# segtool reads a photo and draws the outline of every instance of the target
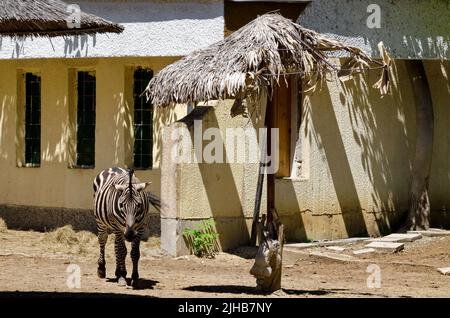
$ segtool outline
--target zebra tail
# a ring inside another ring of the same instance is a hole
[[[161,201],[159,197],[154,194],[150,192],[147,192],[148,197],[149,201],[149,203],[153,205],[158,211],[161,211]]]

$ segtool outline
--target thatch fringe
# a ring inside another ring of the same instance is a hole
[[[115,23],[106,20],[94,15],[83,12],[80,13],[80,28],[69,28],[67,20],[70,16],[70,12],[67,12],[69,6],[65,2],[57,0],[0,0],[0,35],[25,37],[30,36],[57,36],[102,33],[119,33],[123,31],[123,27]]]
[[[290,74],[299,74],[312,89],[330,72],[335,72],[342,77],[351,76],[373,67],[384,68],[385,79],[378,85],[382,93],[386,93],[389,82],[387,60],[379,61],[371,58],[359,49],[328,38],[314,31],[305,28],[283,17],[277,13],[269,13],[259,17],[221,41],[205,49],[199,50],[168,66],[159,72],[149,83],[145,93],[155,106],[166,106],[171,104],[206,101],[215,99],[242,98],[251,95],[276,84],[282,76]],[[349,61],[340,67],[332,64],[328,55],[329,51],[347,51],[350,55]]]

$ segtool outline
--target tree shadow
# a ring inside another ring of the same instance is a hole
[[[254,287],[241,285],[196,285],[183,288],[183,290],[189,291],[210,293],[227,294],[239,294],[256,295],[260,295],[267,296],[272,294],[259,291]],[[304,296],[310,295],[315,296],[323,296],[341,294],[355,295],[368,296],[379,296],[379,295],[370,293],[362,292],[353,292],[348,289],[338,289],[340,288],[332,289],[324,289],[310,290],[296,289],[282,288],[281,290],[285,293],[289,295]]]
[[[156,298],[157,297],[145,295],[139,295],[112,293],[104,293],[82,292],[55,292],[33,291],[16,291],[12,292],[4,291],[0,291],[0,299],[19,299],[22,301],[27,299],[44,300],[69,299],[78,299],[101,300],[108,300],[115,299],[119,300],[142,299]]]
[[[183,290],[190,291],[210,293],[224,293],[237,294],[260,295],[268,295],[268,293],[264,293],[257,291],[255,287],[246,286],[238,285],[197,285],[193,286],[184,287]]]
[[[255,259],[256,253],[257,255],[258,247],[256,246],[242,246],[235,249],[229,250],[228,253],[232,255],[234,255],[240,257],[244,259]]]
[[[382,40],[389,53],[396,58],[429,59],[433,58],[446,59],[450,53],[448,44],[450,40],[448,29],[448,9],[446,1],[402,1],[403,8],[399,8],[397,1],[382,1],[381,12],[381,28],[367,28],[367,19],[371,14],[366,12],[370,4],[375,3],[371,0],[352,1],[352,12],[358,13],[351,18],[346,14],[342,6],[342,1],[326,1],[320,0],[305,8],[296,21],[303,26],[324,34],[330,34],[344,42],[356,42],[360,48],[367,52],[372,56],[378,57],[378,43]],[[324,17],[325,21],[316,19],[319,16]]]
[[[404,61],[397,61],[392,64],[391,95],[380,98],[379,93],[367,83],[374,83],[376,74],[367,74],[341,84],[341,101],[347,108],[354,139],[361,151],[361,164],[371,184],[370,193],[369,213],[373,213],[380,234],[385,234],[394,231],[401,222],[402,216],[408,207],[408,194],[412,149],[413,142],[412,137],[414,118],[413,99],[408,81],[407,85],[400,85],[401,75],[405,75]]]
[[[327,164],[336,195],[340,210],[348,237],[357,235],[364,236],[368,235],[367,227],[365,222],[360,200],[352,173],[352,169],[344,143],[342,135],[333,105],[332,98],[328,89],[327,85],[323,85],[321,95],[322,99],[316,103],[313,101],[309,116],[314,128],[313,132],[318,147],[322,152],[324,156],[324,160]]]
[[[203,131],[209,128],[220,128],[220,135],[221,141],[224,162],[216,162],[206,163],[203,158],[198,157],[200,151],[194,151],[197,161],[192,166],[199,169],[203,189],[204,189],[212,216],[215,221],[215,226],[216,230],[219,235],[218,240],[223,250],[227,250],[236,246],[248,244],[250,239],[239,193],[230,163],[226,162],[227,154],[223,141],[224,139],[222,130],[217,119],[214,106],[196,106],[193,111],[179,121],[184,123],[187,127],[189,131],[192,145],[196,146],[195,135],[194,123],[196,121],[201,121],[202,129],[201,136],[203,136]],[[205,147],[210,142],[206,140],[202,140],[201,153],[202,157]]]
[[[434,133],[432,162],[430,176],[429,192],[431,207],[431,226],[441,228],[450,228],[450,132],[449,128],[450,124],[449,99],[450,101],[450,61],[424,61],[425,70],[428,78],[433,101],[434,123]]]
[[[302,215],[302,210],[299,201],[299,193],[297,193],[294,185],[295,179],[275,178],[275,187],[276,209],[280,217],[281,222],[283,223],[286,242],[295,242],[304,241],[307,237],[306,230]]]

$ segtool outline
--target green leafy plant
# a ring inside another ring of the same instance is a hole
[[[194,228],[186,228],[183,232],[183,234],[186,239],[188,245],[191,249],[194,254],[199,257],[214,257],[214,254],[218,252],[217,245],[217,239],[219,235],[215,230],[215,223],[213,219],[209,219],[203,221]]]

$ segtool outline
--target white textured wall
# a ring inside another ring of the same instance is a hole
[[[111,56],[115,57],[128,56],[180,56],[185,55],[197,49],[203,48],[222,39],[224,35],[223,1],[214,0],[208,1],[88,1],[71,0],[67,3],[76,3],[80,5],[81,10],[98,15],[106,19],[122,24],[126,28],[122,34],[111,34],[91,36],[74,36],[62,38],[39,38],[19,40],[8,37],[0,37],[0,59],[22,58],[97,57]]]
[[[450,59],[450,7],[447,0],[346,0],[313,0],[299,17],[297,22],[306,27],[318,31],[332,38],[337,39],[347,44],[359,47],[373,57],[379,57],[377,45],[382,40],[392,57],[398,59]],[[378,5],[381,21],[380,28],[369,28],[366,21],[373,11],[368,12],[369,5]]]

